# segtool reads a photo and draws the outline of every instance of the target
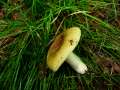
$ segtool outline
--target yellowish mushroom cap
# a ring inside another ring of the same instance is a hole
[[[77,27],[73,27],[71,28],[70,28],[66,30],[62,33],[58,35],[55,39],[53,43],[50,47],[48,51],[47,60],[47,64],[50,69],[54,71],[57,71],[59,68],[64,62],[68,56],[74,49],[77,45],[80,39],[81,34],[81,30]]]

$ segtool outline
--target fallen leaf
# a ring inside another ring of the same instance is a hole
[[[12,43],[15,39],[15,38],[11,36],[12,37],[3,38],[5,39],[0,39],[0,47],[5,47]]]
[[[4,12],[2,8],[0,10],[0,19],[4,17]]]
[[[115,73],[120,73],[120,63],[114,61],[110,58],[100,57],[97,59],[97,62],[102,68],[105,73],[112,73],[110,74]]]
[[[113,71],[112,72],[116,73],[120,73],[120,63],[113,63]]]
[[[16,12],[12,14],[12,18],[13,20],[17,20],[20,16],[19,17],[19,13]]]

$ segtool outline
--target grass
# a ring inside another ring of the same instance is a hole
[[[68,89],[75,90],[86,90],[91,89],[89,90],[114,89],[120,89],[120,74],[112,73],[107,73],[97,64],[97,60],[100,55],[105,58],[109,58],[116,62],[120,62],[120,23],[119,19],[120,15],[120,2],[117,0],[75,0],[51,0],[47,1],[43,0],[27,0],[1,0],[0,5],[4,12],[4,16],[0,20],[0,86],[1,90],[29,90],[33,89],[38,90],[70,90]],[[82,32],[82,36],[80,41],[74,52],[83,59],[87,66],[88,66],[89,70],[86,74],[82,75],[76,73],[65,63],[61,66],[59,70],[55,73],[48,69],[46,65],[46,60],[47,52],[52,40],[61,32],[65,29],[74,26],[80,27]]]

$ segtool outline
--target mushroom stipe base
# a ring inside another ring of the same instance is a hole
[[[87,71],[87,67],[77,55],[72,52],[72,53],[69,54],[66,60],[67,63],[78,73],[83,74]]]

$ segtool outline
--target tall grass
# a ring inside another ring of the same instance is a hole
[[[7,58],[0,58],[0,84],[0,88],[4,90],[8,89],[13,90],[33,90],[31,89],[40,90],[66,90],[70,89],[74,90],[79,89],[77,90],[83,89],[87,90],[89,89],[93,90],[94,89],[102,89],[106,88],[109,89],[113,89],[119,88],[120,82],[119,74],[115,74],[105,73],[104,72],[97,63],[97,59],[100,54],[105,58],[109,57],[115,61],[119,62],[120,58],[120,29],[114,21],[120,16],[120,13],[118,4],[119,4],[117,0],[111,0],[113,1],[105,0],[100,0],[102,1],[97,0],[91,1],[93,0],[57,0],[59,1],[53,0],[46,1],[44,0],[28,0],[23,0],[16,2],[11,2],[11,0],[2,0],[0,3],[4,11],[5,15],[0,21],[0,36],[0,42],[2,42],[0,48],[0,57],[5,57],[2,53],[7,52]],[[74,52],[76,52],[78,56],[80,56],[87,65],[89,70],[86,74],[80,75],[75,72],[65,63],[61,66],[59,70],[55,73],[49,70],[46,65],[46,60],[47,52],[52,40],[61,32],[65,29],[74,26],[79,26],[82,32],[82,36],[78,46],[77,47]],[[7,42],[4,46],[2,40],[6,39],[6,38],[10,39],[11,37],[15,39],[8,44]],[[11,18],[15,12],[19,13],[19,17],[16,21]],[[99,14],[102,13],[102,15]],[[114,24],[111,23],[114,22]]]

